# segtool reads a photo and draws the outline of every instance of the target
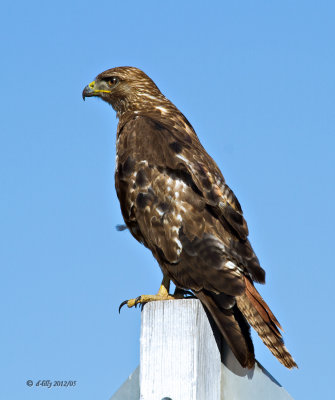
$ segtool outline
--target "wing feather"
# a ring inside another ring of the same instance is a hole
[[[203,204],[214,217],[219,220],[224,229],[222,234],[231,238],[230,248],[232,252],[245,267],[253,280],[263,283],[265,279],[265,272],[260,266],[257,258],[253,251],[247,238],[248,232],[247,224],[243,216],[241,207],[236,197],[225,181],[219,169],[214,161],[207,153],[202,146],[192,128],[186,125],[182,126],[172,124],[170,119],[161,118],[157,121],[154,116],[142,115],[129,120],[122,128],[122,138],[124,145],[120,146],[119,169],[123,170],[122,163],[126,163],[130,156],[134,158],[139,162],[145,162],[149,168],[156,168],[159,172],[177,176],[192,189],[187,203],[191,203],[191,198],[202,199]],[[192,240],[197,230],[191,222],[185,228],[185,232]],[[244,253],[244,257],[239,256]]]

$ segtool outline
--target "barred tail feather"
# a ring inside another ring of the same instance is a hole
[[[279,323],[265,302],[249,279],[245,277],[246,289],[244,294],[236,298],[237,306],[249,323],[256,331],[264,343],[278,360],[286,367],[290,369],[298,366],[285,346],[282,336],[278,328],[282,329]]]

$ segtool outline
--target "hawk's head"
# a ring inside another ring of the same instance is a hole
[[[166,100],[154,82],[141,70],[133,67],[118,67],[101,72],[95,79],[95,80],[85,87],[82,94],[83,98],[95,96],[99,97],[111,105],[117,112],[119,116],[129,110],[134,111],[146,108],[151,104],[157,105],[157,103]]]

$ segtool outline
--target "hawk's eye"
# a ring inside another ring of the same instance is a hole
[[[107,84],[111,87],[115,85],[119,82],[119,79],[116,77],[111,77],[107,82]]]

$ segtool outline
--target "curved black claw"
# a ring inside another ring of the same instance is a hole
[[[137,305],[140,304],[141,296],[138,296],[135,300],[135,308],[137,308]]]
[[[119,307],[119,313],[120,315],[121,308],[128,303],[128,300],[126,300],[122,302]]]

